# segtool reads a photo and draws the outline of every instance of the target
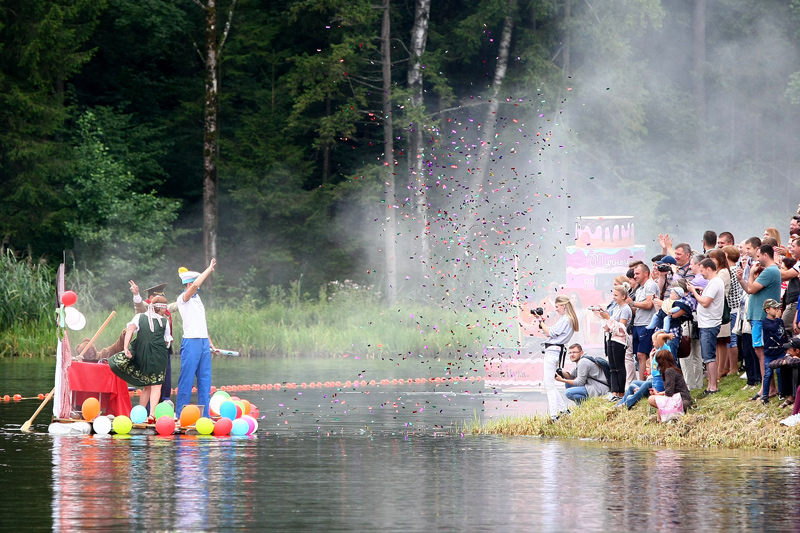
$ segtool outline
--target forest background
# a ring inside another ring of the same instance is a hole
[[[211,255],[220,261],[208,294],[218,307],[231,309],[225,330],[243,329],[235,317],[262,312],[249,328],[260,330],[266,322],[295,327],[306,337],[314,324],[363,329],[382,316],[383,332],[309,347],[281,348],[251,332],[229,342],[265,352],[389,351],[477,351],[515,337],[508,319],[517,297],[542,299],[548,285],[563,278],[563,247],[571,243],[575,215],[635,214],[639,244],[652,245],[658,232],[697,244],[704,229],[731,230],[739,239],[785,223],[798,204],[794,181],[800,162],[797,140],[800,127],[800,4],[795,0],[606,0],[371,1],[357,0],[2,0],[0,11],[0,235],[3,239],[3,353],[38,353],[25,341],[50,321],[52,268],[66,258],[70,286],[78,291],[82,310],[105,315],[104,309],[128,304],[127,279],[135,279],[144,287],[166,280],[177,295],[179,266],[201,271]],[[416,344],[374,342],[408,326]],[[291,319],[277,310],[305,308]]]

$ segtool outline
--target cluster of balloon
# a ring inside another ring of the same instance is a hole
[[[220,417],[214,428],[214,435],[227,434],[238,436],[251,435],[257,431],[258,425],[256,418],[258,411],[247,400],[243,400],[237,397],[231,397],[226,391],[217,391],[211,399],[209,407],[211,415]],[[222,433],[226,427],[220,427],[218,434],[218,426],[230,423],[229,433]]]
[[[86,326],[86,320],[85,316],[72,306],[77,302],[77,296],[75,292],[71,291],[66,291],[62,294],[61,301],[62,305],[61,309],[61,313],[63,324],[76,331],[81,330]]]
[[[100,413],[100,403],[98,399],[93,397],[90,397],[85,399],[82,405],[82,415],[83,419],[90,422],[94,420]]]

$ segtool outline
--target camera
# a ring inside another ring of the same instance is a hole
[[[563,369],[561,368],[557,368],[555,371],[557,375],[561,377],[561,378],[565,378],[564,376]]]
[[[668,264],[659,264],[661,265],[657,265],[657,270],[660,272],[670,272],[671,270],[671,266]]]
[[[587,307],[587,309],[591,311],[601,311],[601,307],[596,305],[592,305]]]
[[[544,309],[541,307],[536,307],[538,308],[534,308],[530,309],[530,313],[533,315],[542,316],[544,315]]]

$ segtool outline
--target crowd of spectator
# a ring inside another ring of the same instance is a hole
[[[753,391],[750,400],[768,403],[778,396],[782,410],[792,406],[792,414],[781,420],[781,425],[792,426],[800,424],[800,324],[797,319],[800,289],[800,220],[800,214],[790,221],[788,242],[782,244],[780,231],[771,226],[760,236],[749,237],[737,244],[731,232],[705,231],[701,241],[702,250],[695,250],[686,242],[674,244],[669,235],[659,235],[661,253],[651,259],[650,264],[640,261],[632,262],[626,275],[615,278],[611,301],[603,308],[591,309],[605,331],[605,360],[586,356],[578,343],[569,346],[569,358],[576,366],[572,373],[565,373],[559,368],[554,380],[565,383],[567,399],[579,403],[589,397],[605,396],[620,408],[630,409],[643,397],[658,410],[659,416],[673,408],[684,411],[693,405],[689,390],[703,389],[697,400],[719,393],[720,380],[730,375],[741,381],[742,389]]]

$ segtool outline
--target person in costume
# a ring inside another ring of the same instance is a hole
[[[133,280],[129,280],[130,289],[133,294],[134,307],[137,313],[145,312],[153,297],[157,296],[161,296],[166,298],[164,293],[167,283],[163,283],[146,289],[147,300],[143,300],[139,293],[139,287]],[[165,378],[161,388],[159,402],[170,401],[172,380],[171,375],[171,366],[172,344],[168,348],[168,354]],[[168,304],[166,312],[166,316],[169,322],[170,331],[173,331],[172,314],[177,311],[177,303]]]
[[[126,327],[122,351],[111,356],[108,361],[111,370],[119,377],[132,385],[144,388],[140,398],[140,405],[150,404],[150,415],[153,416],[161,391],[161,385],[164,381],[168,358],[167,347],[171,344],[172,338],[169,321],[166,316],[167,302],[163,296],[155,296],[144,313],[137,313]]]
[[[181,365],[178,385],[177,404],[176,412],[179,416],[183,407],[190,403],[193,384],[197,378],[198,404],[203,406],[203,415],[208,418],[211,382],[211,350],[214,349],[208,334],[205,309],[199,295],[199,289],[205,280],[215,268],[216,260],[212,259],[208,267],[201,273],[179,269],[179,275],[185,288],[176,301],[183,324],[183,333],[180,353]]]

